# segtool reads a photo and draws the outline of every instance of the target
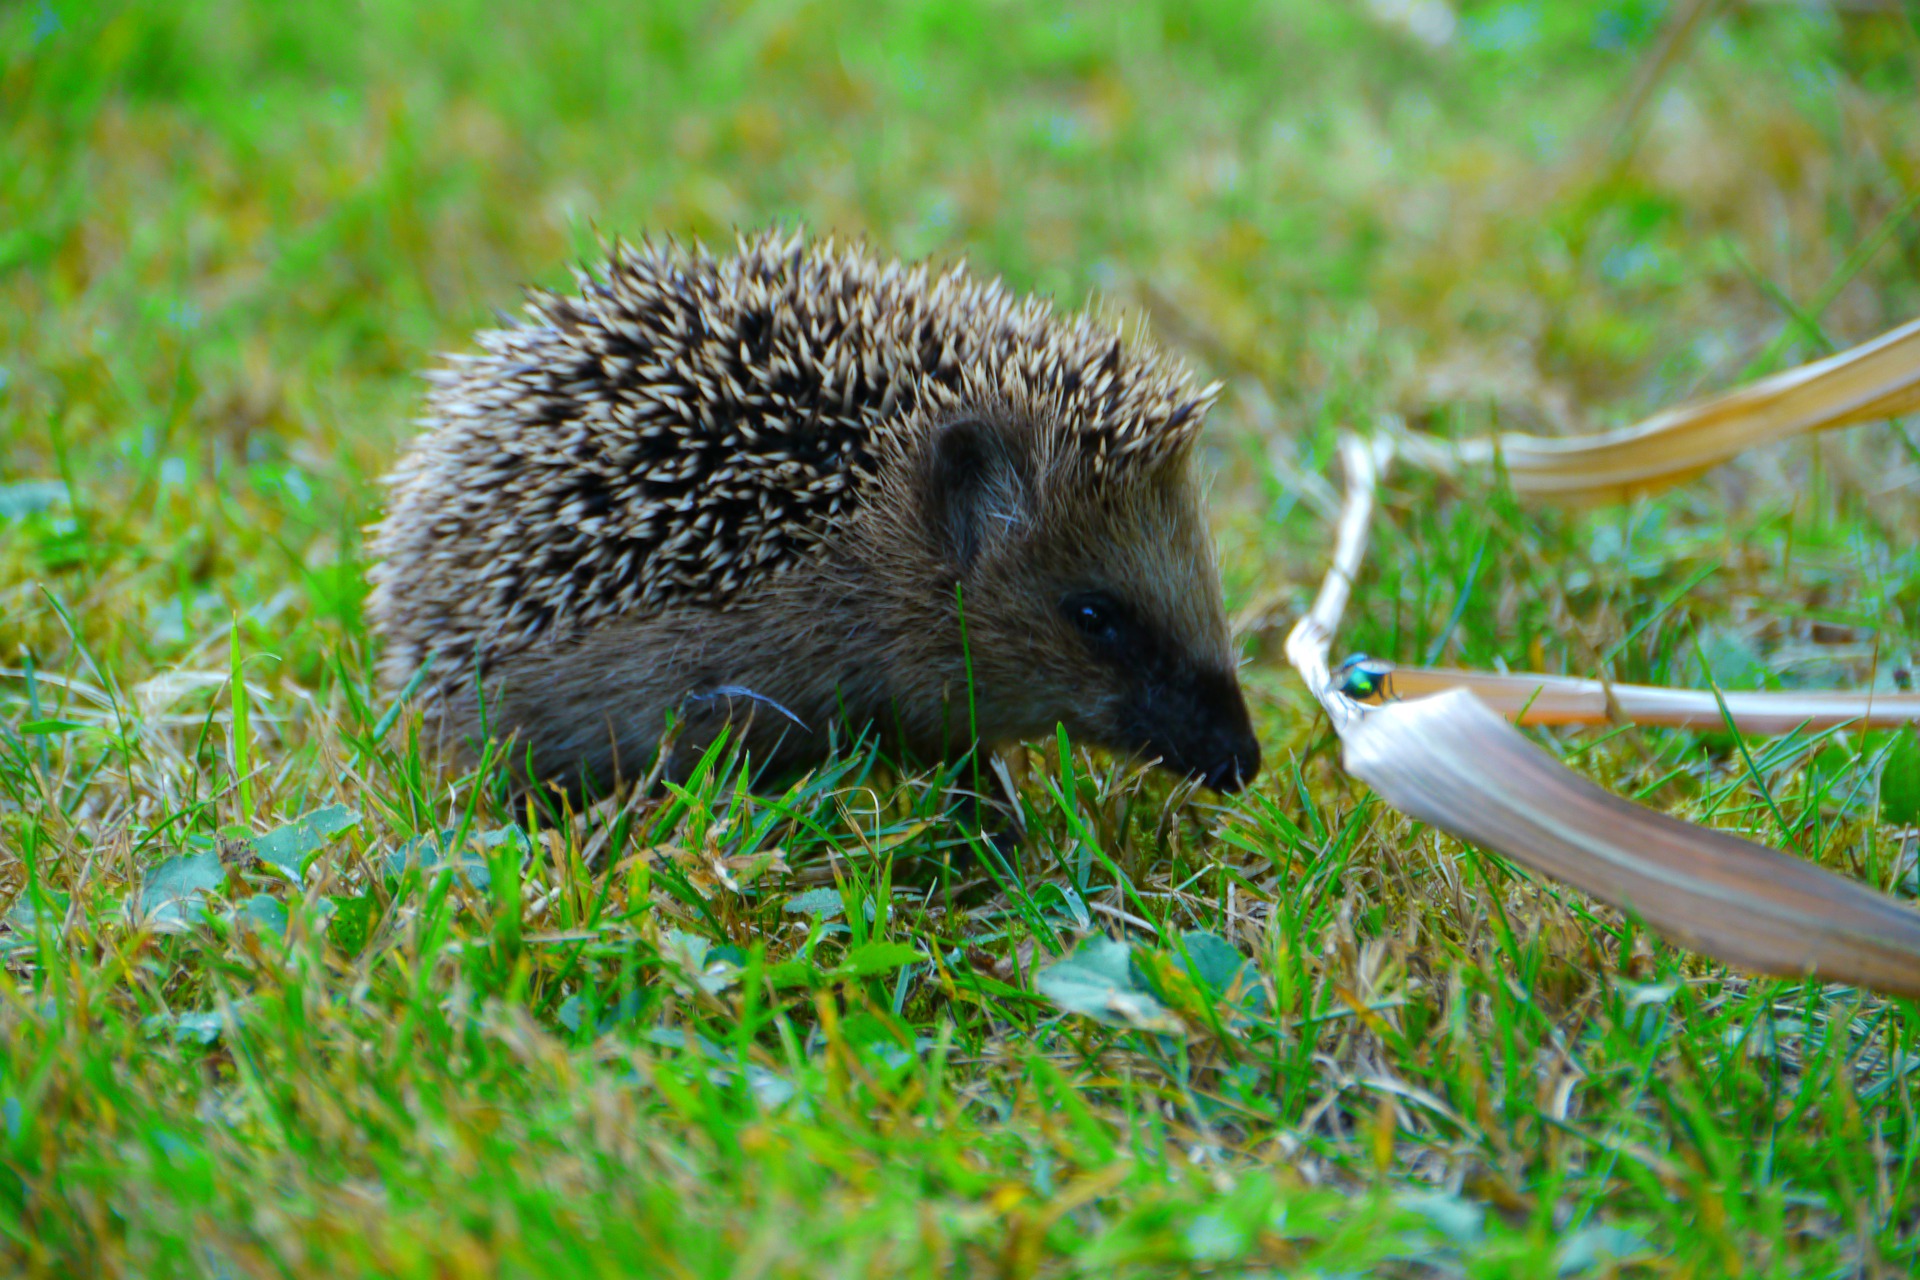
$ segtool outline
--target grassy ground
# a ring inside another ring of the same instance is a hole
[[[1338,772],[1330,736],[1278,659],[1279,631],[1321,570],[1323,471],[1336,428],[1392,412],[1441,431],[1591,428],[1860,339],[1920,312],[1920,41],[1913,16],[1791,4],[1723,5],[1661,57],[1673,5],[1474,4],[1421,38],[1393,15],[1448,19],[1445,4],[880,5],[857,0],[712,5],[20,3],[0,7],[0,728],[0,1259],[8,1272],[85,1275],[1610,1274],[1906,1275],[1920,1260],[1920,1017],[1912,1006],[1818,984],[1751,980],[1655,942],[1624,920],[1397,818]],[[1059,298],[1112,297],[1230,386],[1209,432],[1229,603],[1253,616],[1247,677],[1271,768],[1252,793],[1223,805],[1051,743],[1009,760],[1030,833],[1007,877],[941,878],[929,857],[964,841],[928,779],[895,786],[858,758],[783,794],[746,794],[724,760],[685,794],[552,826],[422,762],[369,677],[361,533],[421,395],[413,372],[610,232],[724,236],[777,218],[868,236],[897,253],[957,255]],[[1914,444],[1898,427],[1769,451],[1656,504],[1577,517],[1519,510],[1490,484],[1399,484],[1345,640],[1377,654],[1741,686],[1886,684],[1920,637]],[[1747,745],[1712,735],[1624,732],[1542,738],[1613,789],[1914,895],[1913,805],[1879,775],[1900,740],[1844,734]],[[1117,987],[1150,1032],[1072,1016],[1074,974]],[[1133,943],[1131,962],[1096,948],[1036,987],[1036,974],[1100,931]]]

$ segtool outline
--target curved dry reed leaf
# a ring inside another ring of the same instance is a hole
[[[1662,936],[1723,961],[1760,972],[1847,982],[1880,991],[1920,998],[1920,913],[1853,881],[1738,837],[1679,821],[1615,796],[1561,765],[1464,688],[1375,707],[1348,698],[1329,671],[1326,655],[1364,556],[1378,475],[1393,455],[1392,445],[1344,437],[1341,446],[1347,484],[1332,563],[1312,607],[1287,636],[1286,655],[1325,710],[1342,741],[1346,767],[1394,808],[1637,914]],[[1528,697],[1540,691],[1540,677],[1517,676]],[[1676,692],[1641,688],[1652,696]]]
[[[1393,666],[1385,675],[1387,697],[1413,698],[1454,689],[1468,689],[1493,710],[1522,725],[1551,725],[1627,723],[1681,728],[1724,729],[1729,719],[1740,732],[1773,736],[1798,731],[1816,732],[1842,725],[1879,729],[1920,722],[1920,694],[1877,692],[1742,692],[1670,688],[1616,683],[1536,673],[1491,673],[1455,669]]]
[[[1807,432],[1820,431],[1920,410],[1920,319],[1863,344],[1696,404],[1667,410],[1631,427],[1581,437],[1546,438],[1514,433],[1456,443],[1414,433],[1399,440],[1401,457],[1432,469],[1450,472],[1502,459],[1514,493],[1572,504],[1617,501],[1687,480],[1748,449]]]
[[[1464,689],[1363,710],[1341,729],[1346,767],[1398,810],[1637,914],[1663,937],[1756,972],[1851,983],[1889,993],[1920,997],[1920,912],[1845,878],[1729,833],[1697,827],[1617,797],[1563,766]]]

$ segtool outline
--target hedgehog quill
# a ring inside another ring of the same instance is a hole
[[[434,374],[425,428],[391,475],[388,513],[374,531],[370,619],[385,641],[381,678],[395,689],[422,673],[429,730],[468,759],[486,736],[506,742],[525,779],[595,792],[647,771],[667,741],[666,776],[682,774],[723,731],[744,745],[755,768],[787,773],[817,764],[847,732],[874,732],[900,759],[931,763],[1066,728],[1077,739],[1152,760],[1220,791],[1238,790],[1259,770],[1259,752],[1240,685],[1191,452],[1213,394],[1173,359],[956,267],[940,272],[847,247],[767,232],[720,256],[670,243],[617,244],[572,294],[532,293],[524,320],[478,336],[479,353],[452,357]]]

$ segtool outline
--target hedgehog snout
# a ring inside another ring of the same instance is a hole
[[[1261,762],[1260,749],[1257,741],[1250,733],[1242,740],[1238,740],[1228,746],[1229,753],[1217,760],[1209,770],[1200,776],[1201,783],[1222,794],[1236,793],[1257,775]]]
[[[1215,791],[1233,794],[1258,775],[1262,754],[1239,683],[1230,671],[1204,670],[1148,682],[1134,691],[1120,730],[1127,746],[1157,759],[1162,767],[1197,780]]]

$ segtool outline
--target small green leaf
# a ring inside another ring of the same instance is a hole
[[[659,950],[660,958],[678,971],[674,976],[675,983],[690,992],[695,987],[710,994],[716,994],[738,982],[741,971],[740,966],[725,957],[709,954],[716,950],[709,939],[670,927],[662,937]]]
[[[1183,1026],[1142,982],[1132,962],[1128,945],[1103,935],[1089,938],[1070,956],[1042,971],[1034,981],[1037,992],[1067,1012],[1088,1016],[1109,1025],[1161,1032],[1179,1032]]]
[[[784,904],[783,910],[788,913],[816,916],[822,919],[832,919],[844,913],[844,903],[838,888],[817,888],[794,896]]]
[[[1091,917],[1080,895],[1070,885],[1048,882],[1040,885],[1033,895],[1034,902],[1048,915],[1064,920],[1077,929],[1084,930],[1091,927]]]
[[[925,960],[925,953],[910,945],[896,942],[874,941],[851,949],[836,970],[838,976],[864,977],[891,971],[907,964]]]
[[[55,480],[32,480],[0,485],[0,519],[14,519],[45,511],[68,500],[67,486],[63,483]]]
[[[602,1009],[596,1027],[596,1033],[603,1033],[618,1024],[632,1019],[644,1011],[648,1000],[644,992],[628,992],[612,1004]],[[564,1001],[557,1011],[557,1020],[566,1030],[578,1033],[582,1028],[587,1005],[582,994],[575,994]]]
[[[140,909],[152,925],[171,931],[182,930],[201,917],[205,895],[220,888],[225,880],[225,873],[217,853],[207,852],[174,857],[152,868],[146,875],[141,892]]]
[[[1724,689],[1765,689],[1772,681],[1773,674],[1753,640],[1743,632],[1733,628],[1710,625],[1701,629],[1698,645],[1689,660],[1687,682],[1697,684],[1713,683]]]
[[[197,1012],[190,1011],[174,1014],[158,1014],[145,1019],[141,1028],[151,1037],[169,1035],[177,1043],[196,1043],[204,1046],[212,1044],[219,1039],[226,1026],[226,1020],[220,1013],[207,1011]]]
[[[289,922],[288,913],[284,904],[270,895],[260,894],[250,897],[236,907],[232,915],[235,922],[261,931],[283,936],[287,933]]]
[[[932,1041],[914,1036],[910,1029],[876,1013],[869,1011],[849,1014],[841,1024],[840,1033],[845,1042],[890,1069],[898,1069],[915,1060],[919,1053],[932,1046]]]
[[[1879,789],[1882,819],[1887,823],[1901,825],[1920,824],[1920,740],[1913,728],[1909,727],[1899,733],[1887,754],[1882,770]]]
[[[765,971],[765,977],[768,983],[776,989],[796,986],[811,987],[824,976],[816,966],[804,960],[789,960],[769,966]]]
[[[1182,936],[1186,954],[1177,959],[1179,966],[1216,996],[1226,999],[1246,1012],[1258,1015],[1266,1009],[1266,992],[1252,963],[1224,939],[1201,930],[1190,930]]]
[[[428,831],[403,842],[389,851],[384,858],[385,870],[389,875],[398,876],[411,868],[418,868],[424,872],[438,866],[444,859],[444,851],[451,843],[456,833],[452,828],[435,831]]]
[[[353,827],[361,820],[359,812],[342,805],[332,805],[311,812],[271,832],[253,838],[254,853],[261,860],[279,868],[293,878],[299,878],[329,838]]]
[[[1202,1213],[1192,1218],[1185,1230],[1187,1253],[1192,1260],[1208,1262],[1222,1262],[1239,1257],[1247,1249],[1246,1233],[1221,1213]]]
[[[480,847],[487,849],[510,848],[520,853],[523,857],[532,851],[532,842],[527,832],[516,826],[506,826],[479,832],[473,838]]]
[[[1229,943],[1215,935],[1201,930],[1190,930],[1182,937],[1186,953],[1182,958],[1182,966],[1192,976],[1217,994],[1225,994],[1240,976],[1248,961]]]
[[[0,937],[0,952],[32,949],[34,935],[43,928],[55,933],[62,929],[71,903],[71,895],[62,891],[43,889],[46,911],[37,910],[26,894],[21,894],[0,919],[6,930],[4,937]]]
[[[341,897],[330,898],[333,909],[327,928],[328,938],[338,949],[350,956],[358,956],[365,948],[370,938],[380,910],[377,903],[369,896]]]
[[[1555,1275],[1587,1274],[1605,1265],[1611,1271],[1614,1264],[1646,1255],[1651,1250],[1642,1234],[1630,1228],[1603,1224],[1583,1228],[1564,1238],[1555,1250]]]
[[[457,831],[451,828],[422,834],[401,844],[385,857],[387,875],[398,877],[411,868],[418,868],[423,874],[448,869],[458,872],[475,890],[486,891],[491,887],[492,868],[486,858],[473,852],[471,847],[455,850],[452,845]],[[495,848],[515,839],[525,848],[525,835],[516,828],[502,828],[497,831],[471,836],[472,841],[484,848]]]
[[[1398,1203],[1424,1220],[1451,1243],[1462,1248],[1469,1248],[1479,1243],[1484,1235],[1485,1210],[1477,1203],[1442,1191],[1404,1192],[1396,1197]]]

